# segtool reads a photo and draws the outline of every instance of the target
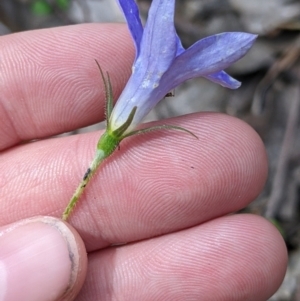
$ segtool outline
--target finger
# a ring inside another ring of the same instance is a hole
[[[121,149],[105,162],[87,187],[71,218],[71,222],[81,234],[89,251],[114,243],[134,241],[189,227],[227,213],[241,209],[254,199],[260,192],[265,182],[267,171],[266,154],[262,143],[256,132],[245,123],[233,117],[214,113],[200,113],[167,120],[165,124],[172,124],[184,127],[194,132],[199,139],[178,132],[162,131],[133,137],[121,143]],[[37,214],[60,216],[75,188],[83,176],[92,158],[99,134],[95,133],[42,141],[17,147],[2,154],[0,158],[1,183],[0,196],[0,220],[2,224]]]
[[[270,224],[260,217],[247,215],[235,215],[216,219],[200,226],[149,240],[119,247],[110,248],[103,251],[99,251],[89,256],[89,274],[82,290],[75,301],[99,299],[103,301],[114,300],[174,300],[239,301],[243,300],[254,301],[265,301],[277,290],[283,279],[285,273],[287,261],[287,254],[284,242],[277,230]]]
[[[1,59],[0,88],[1,92],[0,101],[0,150],[24,140],[40,138],[76,129],[103,120],[104,94],[100,73],[95,62],[96,58],[104,70],[109,72],[116,96],[119,94],[129,75],[134,53],[132,42],[125,25],[107,24],[85,24],[83,25],[70,26],[25,32],[1,37],[0,55]]]
[[[87,259],[84,245],[80,237],[73,228],[62,222],[54,218],[48,217],[37,217],[24,220],[5,226],[0,229],[0,301],[17,300],[46,301],[67,300],[73,300],[78,293],[82,286],[86,275]]]

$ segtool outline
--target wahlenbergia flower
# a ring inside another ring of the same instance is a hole
[[[136,54],[132,69],[132,75],[113,109],[112,104],[112,90],[109,77],[105,80],[104,75],[100,69],[105,86],[107,103],[107,127],[105,133],[101,136],[97,146],[96,156],[84,176],[63,215],[63,219],[67,219],[70,213],[88,182],[102,161],[113,153],[123,138],[143,131],[135,131],[136,127],[156,104],[171,90],[186,80],[197,77],[204,77],[227,88],[235,89],[239,87],[240,83],[231,77],[223,70],[244,56],[254,43],[256,35],[238,32],[223,33],[211,36],[198,41],[186,50],[183,47],[174,27],[174,20],[175,0],[153,0],[150,8],[147,22],[144,29],[140,20],[138,8],[134,0],[118,0],[125,17],[135,45]],[[162,126],[156,128],[169,128],[173,126]]]
[[[244,56],[254,42],[256,35],[245,33],[223,33],[208,37],[197,42],[186,50],[182,46],[174,26],[174,18],[175,0],[153,0],[145,28],[141,24],[139,13],[136,3],[132,0],[118,0],[127,21],[136,49],[136,55],[132,70],[132,74],[115,107],[110,118],[110,122],[112,130],[120,127],[127,119],[133,108],[136,107],[134,118],[125,133],[132,131],[158,102],[172,89],[188,79],[202,76],[223,86],[234,89],[239,87],[240,83],[226,74],[223,70]]]

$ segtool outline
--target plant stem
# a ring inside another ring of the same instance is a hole
[[[94,158],[86,172],[82,180],[75,191],[68,204],[63,213],[62,218],[62,219],[66,221],[70,215],[76,204],[78,200],[82,194],[86,186],[89,182],[92,177],[95,173],[98,167],[103,161],[106,157],[104,152],[101,150],[97,150],[96,154]]]

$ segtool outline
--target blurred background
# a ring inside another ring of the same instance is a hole
[[[149,114],[146,121],[159,119],[199,111],[217,111],[236,116],[248,123],[257,131],[265,143],[269,160],[269,177],[264,190],[255,202],[242,211],[265,216],[273,221],[283,234],[289,250],[290,260],[285,280],[280,289],[270,300],[275,301],[300,301],[300,150],[299,120],[300,102],[300,1],[294,0],[177,0],[176,15],[175,21],[178,33],[186,48],[199,39],[209,35],[226,31],[242,31],[260,34],[259,38],[247,56],[226,71],[243,83],[239,90],[228,90],[203,79],[193,79],[176,88],[174,97],[168,97]],[[90,22],[124,22],[123,17],[115,0],[0,0],[0,35],[34,29]],[[151,0],[138,0],[143,19],[145,21]],[[103,128],[101,123],[72,133],[71,134]]]

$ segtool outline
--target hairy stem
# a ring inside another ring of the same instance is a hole
[[[96,154],[94,158],[86,172],[83,178],[75,191],[68,204],[63,213],[62,218],[63,220],[67,220],[75,206],[83,192],[86,186],[89,182],[92,177],[95,173],[98,167],[103,161],[106,157],[104,152],[101,150],[97,150]]]
[[[70,200],[62,215],[62,220],[67,220],[78,201],[84,190],[87,185],[101,163],[115,151],[119,144],[122,138],[117,138],[106,130],[100,138],[98,142],[97,147],[96,154],[92,162],[83,177],[81,181]]]

